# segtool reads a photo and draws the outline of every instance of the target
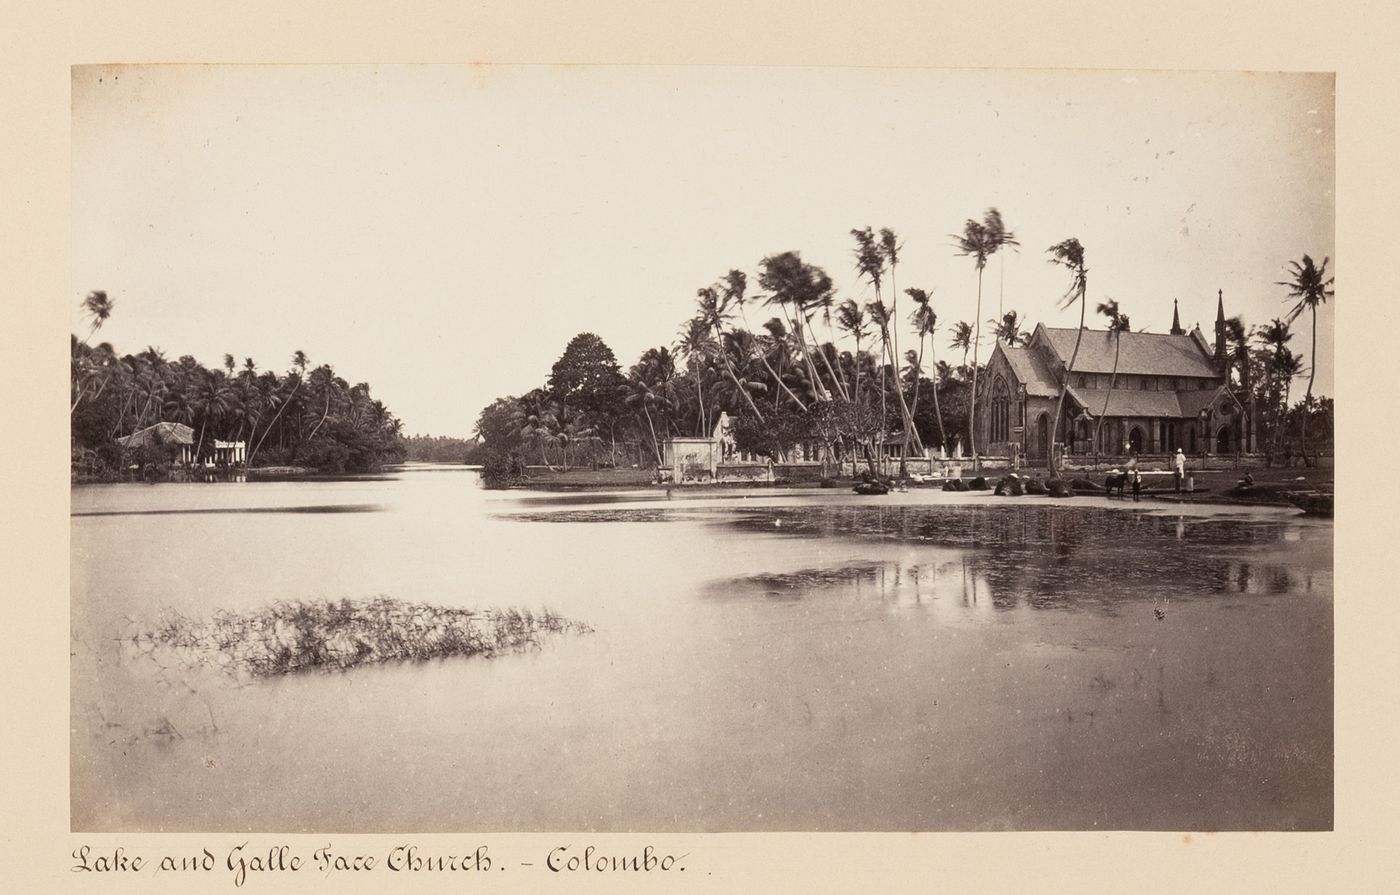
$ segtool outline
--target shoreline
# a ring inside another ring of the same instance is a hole
[[[1331,494],[1333,485],[1330,468],[1314,482],[1304,476],[1270,476],[1271,480],[1258,482],[1250,495],[1228,493],[1237,486],[1238,469],[1196,471],[1193,476],[1198,486],[1190,492],[1156,488],[1142,490],[1139,501],[1170,505],[1210,504],[1224,506],[1292,507],[1297,506],[1284,495],[1288,491],[1322,491]],[[832,479],[825,485],[818,482],[745,482],[688,484],[680,485],[637,480],[635,475],[619,476],[614,480],[569,481],[562,472],[556,476],[545,476],[498,490],[550,493],[622,492],[701,495],[760,490],[798,491],[829,490],[841,492],[849,491],[858,479]],[[942,481],[924,484],[907,483],[907,491],[942,491]],[[1091,471],[1073,470],[1069,478],[1093,480],[1106,474],[1106,470]],[[1107,497],[1107,489],[1075,490],[1074,497]],[[986,478],[988,482],[986,493],[990,496],[1003,472],[993,471]],[[1006,500],[1018,496],[1033,498],[1046,495],[1006,495]],[[1199,487],[1201,478],[1214,487]],[[1046,478],[1033,472],[1030,477]],[[1129,494],[1125,502],[1133,503]]]

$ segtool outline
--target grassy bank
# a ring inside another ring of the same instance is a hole
[[[458,656],[493,656],[539,646],[544,636],[569,632],[584,633],[593,630],[585,624],[564,618],[547,609],[537,613],[512,608],[477,610],[410,603],[382,596],[366,600],[280,602],[248,614],[218,611],[208,622],[166,612],[153,626],[138,631],[130,638],[141,648],[169,647],[177,650],[181,659],[190,663],[216,665],[232,673],[266,676],[316,669],[345,669],[364,664],[400,660],[422,660]]]

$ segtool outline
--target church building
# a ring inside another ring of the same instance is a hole
[[[1163,334],[1084,329],[1069,381],[1057,439],[1068,457],[1094,455],[1093,437],[1100,417],[1098,453],[1102,456],[1173,453],[1179,448],[1192,455],[1246,453],[1254,448],[1242,405],[1229,388],[1229,364],[1223,298],[1219,293],[1214,345],[1208,344],[1198,325],[1189,333],[1182,329],[1175,306],[1171,331]],[[1050,327],[1038,325],[1024,345],[1015,347],[998,341],[980,381],[976,423],[978,452],[985,456],[1019,456],[1032,465],[1044,465],[1049,457],[1053,418],[1068,365],[1075,348],[1076,329]]]

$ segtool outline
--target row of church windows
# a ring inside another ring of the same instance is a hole
[[[1076,388],[1108,388],[1111,381],[1116,389],[1164,390],[1171,391],[1205,390],[1211,387],[1212,380],[1186,377],[1169,377],[1122,375],[1117,376],[1116,380],[1109,374],[1092,374],[1076,373],[1074,384]]]

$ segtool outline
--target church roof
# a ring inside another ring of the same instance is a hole
[[[1017,380],[1026,386],[1028,396],[1049,397],[1058,397],[1058,387],[1044,361],[1036,352],[1024,347],[1012,347],[1004,343],[999,343],[999,347],[1006,358]]]
[[[1210,356],[1203,353],[1199,345],[1191,336],[1153,333],[1129,332],[1121,334],[1121,345],[1117,373],[1127,375],[1142,375],[1218,377]],[[1085,329],[1072,372],[1081,372],[1110,374],[1114,369],[1115,338],[1106,331]],[[1066,365],[1074,351],[1077,329],[1040,327],[1054,350]]]
[[[1069,391],[1073,398],[1093,416],[1124,417],[1182,418],[1183,414],[1177,391],[1153,391],[1134,388],[1115,388],[1109,395],[1109,390],[1071,387]],[[1107,412],[1104,411],[1106,395],[1108,399]],[[1213,390],[1199,393],[1213,395]]]

